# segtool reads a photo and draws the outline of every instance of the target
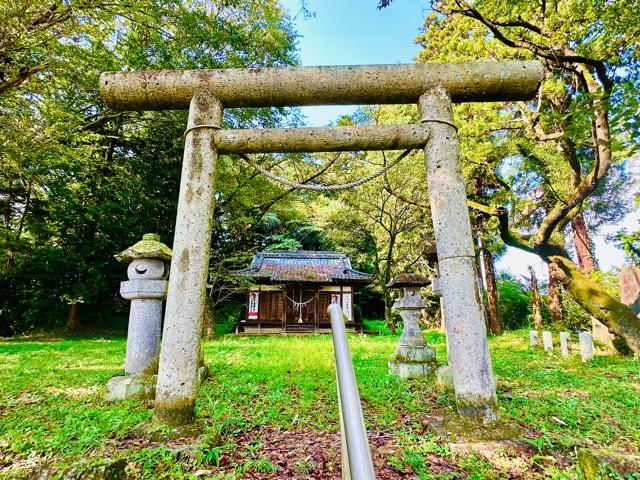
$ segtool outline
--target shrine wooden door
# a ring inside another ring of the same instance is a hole
[[[287,325],[302,324],[316,325],[316,303],[317,301],[315,289],[295,287],[287,287],[286,292],[286,321]]]

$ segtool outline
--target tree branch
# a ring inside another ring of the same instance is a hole
[[[507,245],[532,253],[536,253],[529,243],[526,238],[510,230],[509,225],[509,218],[507,210],[503,207],[494,207],[482,204],[471,200],[467,200],[467,205],[472,208],[488,215],[497,217],[498,221],[498,228],[501,239]]]
[[[45,68],[47,64],[41,64],[34,67],[27,68],[27,67],[22,68],[15,77],[7,81],[0,83],[0,95],[11,89],[16,87],[20,85],[26,81],[32,76],[41,71]]]

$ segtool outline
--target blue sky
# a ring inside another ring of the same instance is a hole
[[[295,26],[301,36],[298,40],[301,61],[304,66],[397,63],[411,63],[421,48],[413,42],[420,32],[426,12],[424,0],[397,0],[383,10],[377,10],[377,0],[309,0],[305,3],[314,16],[306,19],[299,13],[301,0],[281,0],[280,2],[295,20]],[[328,106],[326,107],[307,107],[303,109],[310,124],[316,126],[323,126],[333,122],[341,115],[352,112],[354,108],[346,106]]]
[[[306,19],[299,11],[302,0],[279,0],[294,19],[295,26],[300,36],[298,44],[302,65],[334,65],[357,64],[408,63],[413,61],[420,49],[415,43],[427,12],[425,0],[395,0],[387,9],[377,10],[377,0],[306,0],[307,8],[315,15]],[[620,224],[604,228],[600,235],[594,237],[597,259],[602,269],[608,270],[623,263],[623,253],[606,240],[606,234],[614,233],[621,227],[637,229],[640,214],[636,212],[627,216]],[[499,269],[507,270],[517,275],[526,275],[528,265],[533,265],[541,278],[547,278],[546,266],[537,256],[511,248],[498,264]],[[302,109],[310,126],[322,126],[335,122],[339,116],[353,111],[354,107],[332,106],[328,107],[306,107]]]

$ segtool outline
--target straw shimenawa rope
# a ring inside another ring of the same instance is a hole
[[[272,180],[290,187],[300,189],[318,191],[337,191],[356,187],[368,182],[385,173],[395,166],[413,150],[411,149],[406,150],[390,163],[372,174],[349,183],[335,185],[317,184],[306,184],[297,182],[293,180],[276,175],[258,164],[245,154],[237,154],[243,161],[256,170]]]

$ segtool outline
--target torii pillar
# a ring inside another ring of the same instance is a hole
[[[208,274],[214,203],[217,152],[213,142],[213,132],[222,125],[222,104],[212,95],[206,92],[197,92],[191,100],[187,127],[173,249],[173,259],[166,307],[162,349],[160,357],[154,414],[159,420],[170,425],[183,425],[193,421],[197,382],[200,363],[200,343],[206,306],[205,297]]]
[[[457,128],[454,123],[450,96],[444,88],[437,87],[420,96],[418,107],[420,121],[431,126],[431,136],[424,150],[425,154],[432,219],[436,242],[441,289],[446,325],[448,360],[452,373],[454,390],[458,401],[458,407],[466,416],[480,420],[484,423],[497,419],[497,403],[492,365],[488,347],[486,328],[482,306],[480,302],[474,247],[464,183],[462,175]]]

